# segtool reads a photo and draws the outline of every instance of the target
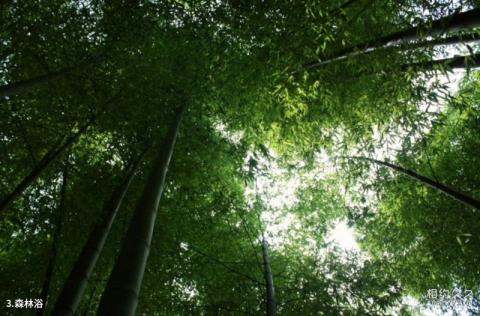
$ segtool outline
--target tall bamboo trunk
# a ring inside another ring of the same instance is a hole
[[[407,71],[411,69],[415,71],[428,71],[444,69],[444,70],[457,69],[467,69],[476,68],[480,67],[480,53],[464,56],[455,56],[447,58],[434,60],[411,63],[407,63],[400,66],[400,71]],[[363,70],[351,77],[343,77],[342,80],[344,82],[361,80],[363,76],[369,76],[377,74],[371,70]]]
[[[267,305],[266,303],[267,311],[267,316],[276,316],[276,304],[275,291],[272,272],[270,262],[268,246],[268,242],[266,240],[264,236],[262,239],[262,250],[264,269],[264,276],[266,283],[266,293]]]
[[[471,42],[478,42],[480,39],[480,34],[476,33],[466,33],[468,34],[460,33],[455,33],[449,36],[434,38],[436,39],[430,39],[419,41],[413,43],[408,45],[407,49],[413,49],[422,47],[444,45],[454,45]]]
[[[78,69],[82,69],[89,66],[93,65],[103,60],[106,57],[102,54],[96,54],[85,59],[73,66],[63,68],[56,71],[49,72],[49,73],[32,78],[15,82],[1,86],[0,87],[0,98],[26,92],[45,84],[64,78],[70,74],[74,71]]]
[[[29,79],[24,80],[11,83],[6,85],[0,86],[0,97],[12,96],[13,95],[28,91],[41,85],[63,78],[70,73],[73,69],[73,67],[68,67],[62,69]]]
[[[166,135],[159,153],[137,206],[122,245],[119,256],[116,261],[105,290],[101,299],[97,315],[110,315],[115,316],[134,315],[138,302],[138,298],[148,256],[157,212],[161,198],[168,168],[172,155],[180,124],[185,107],[183,106],[176,111],[175,118]]]
[[[480,26],[480,9],[474,9],[466,12],[458,13],[437,20],[428,25],[421,25],[401,31],[367,42],[343,49],[330,56],[326,60],[313,62],[303,65],[305,69],[315,68],[329,63],[347,58],[347,57],[357,55],[376,50],[380,48],[392,45],[397,45],[424,38],[428,36],[435,36],[441,34],[461,31],[467,29],[471,29]],[[357,46],[362,49],[357,50]]]
[[[71,316],[75,315],[83,294],[96,263],[105,243],[113,222],[131,183],[143,155],[131,165],[124,179],[113,192],[109,200],[105,203],[102,218],[95,226],[90,235],[84,247],[60,293],[53,311],[52,315]]]
[[[355,157],[346,157],[346,158],[363,160],[375,163],[389,168],[399,172],[419,181],[437,190],[470,207],[480,210],[480,201],[477,200],[462,193],[456,191],[438,182],[419,174],[414,171],[405,168],[400,166],[395,165],[391,163],[370,158],[354,156]]]
[[[57,258],[58,247],[64,215],[65,209],[65,201],[67,182],[67,165],[66,165],[63,172],[62,183],[59,202],[56,212],[53,238],[50,253],[49,259],[46,271],[43,285],[41,290],[40,297],[43,303],[43,308],[37,310],[36,315],[39,316],[43,316],[49,301],[49,291]]]
[[[88,127],[95,121],[95,116],[77,132],[69,137],[64,141],[62,139],[53,146],[42,158],[29,174],[6,196],[0,201],[0,213],[2,212],[17,198],[39,177],[42,172],[54,162],[57,158],[61,156],[66,149],[79,139],[78,138],[88,129]]]
[[[421,69],[434,69],[435,66],[438,66],[454,69],[475,68],[480,66],[480,54],[476,53],[478,54],[463,56],[456,56],[448,58],[433,60],[425,62],[421,62],[409,64],[402,65],[402,71],[412,67],[415,68],[417,67]]]

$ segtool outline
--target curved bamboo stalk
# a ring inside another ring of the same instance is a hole
[[[387,167],[391,169],[399,172],[411,178],[419,181],[441,192],[466,205],[475,209],[480,210],[480,201],[473,198],[464,194],[454,190],[444,185],[439,182],[419,174],[412,170],[384,161],[382,161],[371,158],[359,156],[350,156],[344,158],[362,160],[372,162],[379,165]]]

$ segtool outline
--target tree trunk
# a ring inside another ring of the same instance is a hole
[[[267,316],[276,316],[276,305],[275,292],[273,280],[273,276],[271,268],[268,248],[268,244],[264,236],[262,239],[262,249],[264,268],[264,275],[266,283],[266,288],[267,310]]]
[[[376,50],[383,47],[402,44],[411,41],[420,39],[429,36],[433,36],[441,34],[455,32],[480,26],[480,9],[474,9],[469,11],[461,13],[457,13],[432,22],[429,26],[423,25],[413,27],[364,43],[349,47],[339,51],[332,56],[328,56],[326,60],[312,62],[304,65],[303,68],[308,69],[315,68],[336,61],[344,59],[348,57],[357,55]],[[361,49],[357,51],[357,47],[361,47]]]
[[[447,37],[443,37],[430,40],[420,41],[411,44],[406,47],[407,51],[418,48],[425,47],[431,47],[441,45],[455,45],[463,43],[471,42],[475,42],[480,39],[480,35],[476,33],[469,34],[455,34]],[[463,57],[454,56],[456,57],[437,60],[433,60],[429,61],[406,64],[402,67],[406,68],[410,65],[424,65],[428,68],[432,68],[431,65],[435,64],[448,63],[451,59],[455,60]],[[460,61],[456,62],[453,62],[451,68],[465,68],[465,63]],[[390,48],[383,49],[382,52],[387,52],[399,49],[396,47],[388,47]],[[479,54],[475,54],[471,56],[476,59]],[[370,52],[365,52],[364,55]]]
[[[446,70],[451,69],[465,69],[476,68],[480,67],[480,53],[476,53],[478,54],[463,56],[456,56],[443,59],[434,60],[419,62],[412,63],[400,65],[400,71],[407,71],[412,68],[415,71],[422,72],[428,70],[433,70],[437,66]],[[362,71],[350,77],[341,77],[342,82],[352,82],[360,80],[366,76],[378,75],[378,74],[369,70],[365,70],[367,71]]]
[[[425,62],[421,62],[403,65],[401,70],[406,70],[411,67],[415,68],[426,69],[433,69],[437,65],[452,69],[474,68],[479,67],[480,63],[480,53],[472,55],[464,56],[456,56],[448,58],[429,61]]]
[[[159,153],[137,206],[122,245],[121,250],[101,299],[97,315],[111,315],[115,316],[134,315],[138,302],[138,298],[149,252],[157,212],[161,198],[168,168],[172,155],[181,120],[185,107],[183,106],[176,111],[175,118],[166,135]]]
[[[50,73],[29,79],[24,80],[0,86],[0,97],[12,96],[13,95],[28,91],[40,85],[56,80],[60,79],[64,77],[70,73],[74,68],[72,67],[68,67]]]
[[[58,208],[57,207],[56,214],[56,218],[54,226],[54,231],[51,249],[50,256],[47,267],[44,281],[40,295],[40,299],[42,299],[43,304],[43,308],[37,310],[36,315],[38,316],[42,316],[46,310],[48,302],[50,286],[54,270],[57,257],[58,247],[64,215],[65,209],[65,199],[67,183],[67,165],[66,163],[63,173],[61,190]]]
[[[143,153],[129,168],[125,178],[117,188],[113,192],[109,200],[105,203],[102,218],[95,226],[92,232],[63,287],[58,298],[52,315],[73,316],[75,314],[83,294],[98,258],[102,250],[114,220],[129,187],[143,155]]]
[[[34,169],[17,185],[13,191],[3,198],[0,202],[0,213],[2,212],[35,181],[46,168],[53,162],[71,145],[83,134],[94,121],[96,117],[94,117],[76,133],[68,137],[63,143],[63,145],[59,145],[62,143],[63,139],[58,142],[45,154]]]
[[[418,180],[427,185],[435,189],[440,191],[458,201],[470,207],[480,210],[480,201],[456,191],[438,182],[426,177],[419,174],[411,170],[395,165],[391,163],[370,158],[354,156],[355,157],[347,157],[345,158],[363,160],[375,163],[389,168],[404,174],[414,179]]]
[[[416,48],[429,46],[448,45],[452,45],[464,43],[469,42],[474,42],[480,40],[480,34],[476,33],[472,33],[464,34],[460,33],[456,33],[449,36],[444,37],[440,37],[433,39],[419,41],[408,45],[407,49],[412,49]]]
[[[84,60],[79,62],[75,66],[67,67],[42,75],[32,78],[15,82],[1,86],[0,87],[0,98],[26,92],[35,88],[40,85],[64,78],[68,75],[73,71],[77,69],[83,69],[83,68],[99,62],[104,59],[105,55],[101,54],[90,56]]]

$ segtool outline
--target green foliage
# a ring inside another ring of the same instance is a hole
[[[436,190],[399,174],[388,174],[379,179],[376,186],[381,193],[377,212],[361,226],[365,233],[364,244],[377,257],[386,257],[395,268],[393,272],[409,290],[419,296],[425,295],[428,289],[460,287],[478,292],[479,265],[478,258],[480,243],[478,210],[470,208]],[[477,154],[479,145],[478,128],[480,121],[478,105],[479,104],[478,73],[473,78],[465,81],[458,94],[448,105],[447,109],[436,122],[429,133],[413,144],[407,144],[400,154],[398,163],[477,199],[480,199],[479,174],[480,161]]]
[[[388,34],[451,14],[455,6],[448,1],[249,1],[79,1],[64,0],[8,1],[0,3],[0,87],[65,70],[64,75],[0,99],[0,198],[5,197],[36,167],[43,156],[95,117],[94,123],[35,179],[0,216],[0,314],[11,315],[19,310],[4,308],[5,299],[38,298],[53,244],[54,219],[60,215],[64,217],[49,295],[48,314],[91,230],[101,217],[102,207],[134,158],[150,146],[120,210],[85,293],[78,315],[94,315],[136,205],[159,147],[177,107],[187,106],[168,174],[140,296],[138,315],[263,315],[266,306],[264,275],[260,239],[264,234],[272,241],[271,258],[279,315],[415,315],[402,301],[406,294],[420,298],[430,287],[463,287],[478,291],[480,242],[478,213],[422,184],[387,171],[380,171],[374,184],[369,183],[370,195],[361,190],[365,169],[349,170],[347,176],[327,170],[343,152],[374,153],[377,134],[383,139],[398,129],[410,132],[403,142],[397,162],[480,200],[479,148],[480,76],[474,72],[445,110],[433,118],[422,111],[423,102],[440,103],[446,88],[436,76],[450,70],[443,65],[430,69],[425,65],[438,55],[439,48],[412,41],[362,53],[363,45]],[[337,222],[346,220],[359,231],[364,251],[345,252],[326,238]],[[274,186],[285,180],[295,180],[276,189],[285,196],[294,191],[295,201],[275,208]],[[58,212],[62,170],[67,163],[69,177],[63,214]],[[353,54],[335,59],[340,51],[354,47]],[[344,193],[349,190],[361,197],[360,202]],[[319,153],[327,155],[326,162],[318,160]],[[278,234],[273,227],[286,225]],[[257,194],[253,203],[249,193]]]

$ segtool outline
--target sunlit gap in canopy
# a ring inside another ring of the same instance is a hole
[[[318,181],[330,175],[341,172],[337,159],[332,153],[322,152],[316,154],[316,168],[308,172],[301,172],[297,170],[293,173],[280,166],[275,159],[277,155],[269,148],[269,153],[272,159],[268,159],[260,155],[256,155],[257,169],[263,171],[255,174],[255,184],[247,186],[246,195],[247,201],[252,205],[258,194],[269,208],[262,211],[261,218],[265,225],[269,240],[273,247],[280,248],[292,241],[292,231],[300,229],[301,225],[299,218],[287,210],[299,202],[298,191],[305,183],[314,179]],[[359,156],[370,156],[383,160],[395,160],[395,155],[400,150],[403,139],[408,132],[399,125],[395,133],[383,136],[389,138],[389,141],[382,140],[382,131],[378,127],[373,127],[373,140],[375,144],[373,153],[366,152],[364,146],[353,147],[344,155]],[[332,243],[345,250],[360,251],[356,238],[357,234],[354,227],[348,227],[346,220],[336,220],[325,236],[326,241]],[[448,88],[449,95],[453,96],[458,91],[459,85],[467,71],[455,69],[446,74],[440,73],[430,80],[438,80]],[[214,129],[224,138],[233,144],[239,144],[243,136],[241,131],[231,132],[223,122],[218,121],[213,124]],[[440,113],[446,109],[447,99],[441,99],[439,103],[423,102],[417,105],[419,110]],[[364,192],[366,199],[366,204],[373,203],[376,199],[374,192]],[[334,132],[337,142],[343,142],[344,130],[340,128]],[[352,206],[356,201],[347,192],[344,196],[346,204]],[[376,171],[372,169],[366,175],[365,180],[374,181]],[[245,168],[248,168],[249,161],[255,154],[250,151],[245,159]],[[449,54],[458,54],[460,47],[449,48]],[[302,160],[294,163],[301,169],[305,164]],[[443,55],[439,53],[436,58],[443,58],[449,55]],[[428,133],[429,127],[421,133]],[[355,191],[356,186],[352,186],[351,191]],[[371,168],[378,168],[376,165]]]
[[[415,142],[419,140],[422,134],[425,135],[429,133],[436,115],[446,111],[448,107],[449,98],[455,96],[458,92],[462,79],[470,72],[474,71],[474,69],[453,69],[446,73],[440,72],[436,72],[435,76],[430,78],[428,83],[431,87],[436,80],[446,87],[447,91],[447,95],[440,99],[437,103],[425,100],[417,104],[418,111],[430,111],[434,115],[425,129],[420,130],[421,134],[417,134],[413,136],[412,141]],[[375,143],[373,153],[366,151],[363,146],[354,147],[344,156],[368,156],[377,159],[395,161],[396,155],[402,148],[402,144],[409,131],[399,124],[395,128],[395,133],[386,135],[382,135],[382,131],[378,128],[374,128],[372,141]],[[422,304],[417,299],[410,296],[405,296],[402,301],[403,304],[419,311],[420,315],[431,316],[443,315],[444,316],[451,316],[455,315],[464,316],[471,315],[465,307],[457,306],[448,311],[442,310],[439,306]],[[358,245],[347,238],[353,232],[343,232],[350,228],[340,221],[331,233],[330,238],[334,239],[343,244],[342,248],[347,249],[351,248],[355,249]],[[445,47],[435,55],[435,59],[447,58],[460,55],[461,56],[468,55],[466,46],[462,45],[455,45],[457,46]],[[373,183],[376,177],[376,171],[379,167],[375,165],[371,165],[369,170],[365,172],[364,182]],[[374,205],[377,198],[374,190],[361,192],[366,198],[365,205]],[[359,182],[350,188],[349,192],[355,192],[360,190]],[[347,202],[354,202],[351,194],[346,194]],[[338,142],[343,141],[341,131],[337,132]],[[471,47],[475,50],[478,50],[478,42],[474,42]],[[346,236],[342,238],[334,237],[339,235]],[[392,127],[397,123],[392,122]],[[440,91],[433,91],[437,93]]]
[[[435,93],[439,93],[439,91],[434,89],[433,85],[435,81],[439,82],[441,86],[445,86],[447,90],[447,95],[442,96],[437,102],[430,100],[424,100],[415,105],[418,112],[425,113],[430,113],[426,119],[424,127],[405,125],[398,121],[394,120],[387,124],[388,130],[384,127],[376,126],[372,126],[372,137],[369,141],[371,145],[371,149],[366,148],[365,144],[359,144],[351,146],[344,152],[340,155],[348,157],[354,156],[361,157],[368,157],[376,159],[395,163],[397,154],[401,152],[404,141],[409,137],[412,144],[418,142],[423,136],[428,134],[439,115],[447,110],[450,97],[454,97],[458,91],[462,80],[468,72],[464,69],[454,69],[446,74],[438,72],[432,77],[429,80],[427,89]],[[345,197],[347,203],[353,206],[356,203],[358,207],[359,205],[352,193],[361,192],[365,199],[363,206],[374,205],[377,199],[377,196],[374,190],[361,190],[361,185],[360,180],[350,184],[350,189],[346,192]],[[370,164],[363,174],[362,182],[365,184],[373,184],[376,180],[378,172],[382,167],[375,164]],[[346,134],[344,129],[340,128],[333,131],[334,137],[336,143],[342,143],[346,141]],[[335,165],[338,174],[346,174],[342,167]],[[395,173],[391,170],[385,170],[390,173]]]
[[[266,227],[271,246],[280,251],[285,246],[292,242],[292,232],[302,230],[301,220],[294,213],[288,212],[288,208],[296,204],[302,197],[297,195],[297,191],[305,184],[307,179],[319,181],[333,174],[341,175],[341,168],[338,164],[334,153],[321,152],[316,154],[316,169],[305,173],[300,172],[293,173],[281,167],[274,159],[268,160],[260,155],[256,157],[259,169],[269,171],[255,175],[255,185],[250,185],[246,191],[247,200],[252,204],[258,193],[270,208],[262,212],[262,220]],[[361,156],[369,156],[377,159],[394,161],[397,153],[402,147],[402,143],[408,131],[395,121],[390,125],[398,125],[397,132],[383,136],[391,139],[389,143],[382,139],[382,129],[374,127],[373,135],[374,151],[370,152],[361,146],[354,146],[342,155]],[[446,73],[437,71],[428,81],[429,90],[436,80],[446,87],[448,94],[437,103],[425,100],[416,104],[418,111],[429,111],[433,113],[432,120],[425,129],[421,130],[422,134],[430,132],[435,115],[444,112],[447,108],[449,97],[454,95],[458,92],[460,83],[468,71],[464,69],[453,69]],[[354,227],[350,227],[345,219],[338,219],[333,222],[324,237],[327,247],[319,253],[327,253],[331,245],[344,251],[344,256],[348,256],[349,252],[359,252],[365,259],[370,256],[361,250],[357,242],[360,238]],[[459,308],[446,312],[435,306],[424,305],[411,296],[405,296],[402,301],[403,304],[419,311],[422,316],[442,315],[446,316],[455,315],[465,316],[470,314],[465,308]],[[448,58],[457,55],[468,55],[465,44],[448,47],[444,47],[435,55],[434,59]],[[231,133],[222,122],[214,126],[220,135],[234,144],[238,144],[244,134],[240,132]],[[364,205],[374,205],[377,198],[374,191],[361,192],[365,198]],[[373,166],[366,172],[364,180],[368,182],[375,181],[376,173],[374,169],[379,166]],[[341,127],[334,131],[336,143],[341,143],[345,132]],[[345,192],[345,204],[352,206],[359,202]],[[308,248],[302,249],[307,255],[315,245],[307,240]],[[245,167],[254,153],[250,152],[245,159]],[[474,51],[478,50],[478,42],[470,44]],[[358,183],[348,191],[359,191]],[[420,136],[416,134],[412,141],[420,140]],[[294,163],[301,167],[305,164],[301,161]],[[270,149],[270,155],[275,158],[275,153]]]
[[[292,164],[299,168],[293,172],[281,166],[278,162],[276,153],[272,150],[268,149],[269,158],[251,151],[245,156],[244,170],[248,171],[251,159],[255,159],[256,163],[255,182],[248,185],[245,194],[251,209],[257,197],[261,198],[266,207],[261,212],[261,219],[265,227],[267,237],[271,246],[280,250],[285,246],[291,244],[296,239],[295,233],[302,229],[302,222],[295,213],[288,211],[302,198],[297,191],[307,186],[315,181],[319,181],[333,175],[336,171],[335,162],[326,152],[316,153],[316,167],[312,170],[304,171],[305,162],[297,161]],[[330,223],[329,228],[324,237],[326,242],[347,251],[360,251],[356,238],[356,233],[354,227],[348,227],[346,220],[340,219]],[[230,132],[222,122],[216,122],[213,127],[221,136],[233,144],[238,144],[243,136],[242,132]],[[315,247],[314,243],[307,240],[311,247]],[[302,249],[306,252],[310,252],[315,249]],[[261,238],[261,233],[256,237]]]

